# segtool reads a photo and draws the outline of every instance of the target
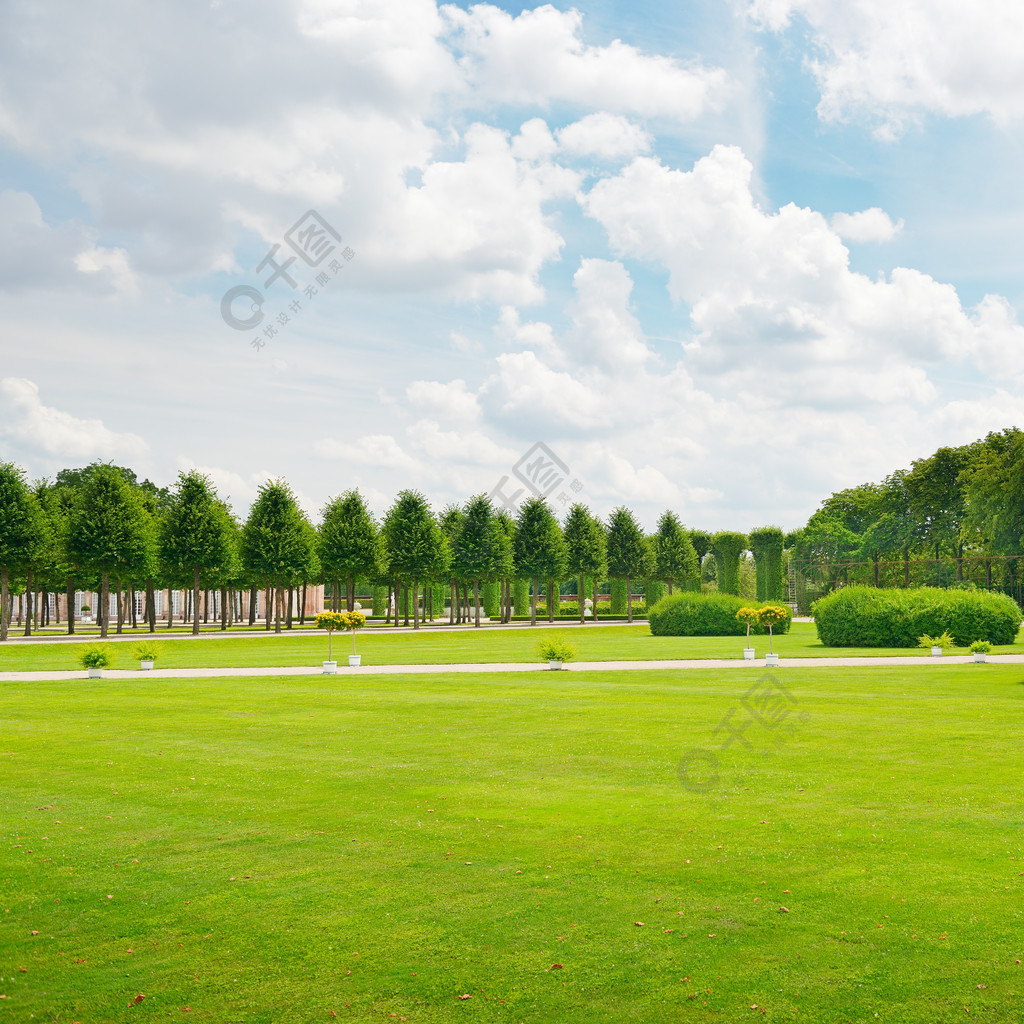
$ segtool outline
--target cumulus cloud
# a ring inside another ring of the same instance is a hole
[[[783,31],[798,16],[809,26],[818,54],[808,62],[820,88],[819,114],[825,121],[861,116],[874,121],[881,136],[892,139],[923,114],[932,113],[953,117],[984,113],[1003,125],[1019,121],[1024,113],[1024,65],[1019,57],[1024,48],[1024,8],[1014,0],[982,0],[968,5],[958,0],[852,0],[840,4],[823,0],[752,0],[747,9],[754,22],[766,30]]]
[[[79,417],[43,403],[38,385],[25,378],[8,377],[0,379],[0,437],[19,453],[68,462],[80,460],[132,460],[144,458],[148,453],[148,446],[136,433],[111,431],[100,419]]]
[[[902,230],[904,223],[902,219],[898,222],[894,223],[886,212],[876,206],[868,209],[851,214],[841,212],[834,214],[830,221],[833,231],[843,239],[854,242],[888,242],[897,236]]]
[[[317,454],[326,459],[344,461],[355,464],[376,466],[401,470],[407,473],[419,473],[421,467],[420,463],[406,452],[392,435],[367,435],[349,440],[340,440],[333,438],[322,438],[315,443],[314,447]]]
[[[608,160],[630,158],[651,149],[652,140],[647,131],[623,117],[602,111],[587,116],[558,130],[557,135],[558,142],[562,149],[569,154]]]

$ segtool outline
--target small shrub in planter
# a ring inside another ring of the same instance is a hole
[[[758,609],[758,622],[769,630],[769,655],[774,653],[772,648],[773,628],[778,625],[791,619],[791,611],[786,607],[775,604],[766,604]]]
[[[917,646],[921,648],[937,648],[943,651],[956,646],[954,639],[948,632],[944,632],[936,637],[925,634],[918,638]]]
[[[315,621],[316,627],[327,631],[329,644],[328,661],[333,661],[332,654],[332,636],[335,629],[345,628],[345,622],[344,613],[331,611],[327,611],[317,614]]]
[[[90,645],[84,649],[80,656],[80,661],[84,669],[99,671],[110,666],[112,659],[109,645]]]
[[[344,628],[350,630],[352,634],[353,648],[353,653],[350,657],[350,666],[359,665],[359,657],[356,653],[355,632],[359,629],[364,627],[366,623],[366,616],[362,611],[354,610],[340,613],[342,617]]]
[[[537,649],[539,655],[542,660],[562,663],[574,660],[577,654],[577,648],[567,640],[559,638],[541,640],[538,644]]]
[[[750,649],[750,630],[752,626],[760,624],[759,613],[759,609],[746,605],[737,610],[735,618],[746,625],[746,648]]]
[[[148,639],[144,639],[133,645],[133,656],[141,662],[144,669],[152,668],[154,662],[163,654],[163,648],[161,644],[156,641]]]
[[[991,652],[993,646],[989,641],[983,640],[976,640],[969,645],[969,651],[974,654],[986,654]]]

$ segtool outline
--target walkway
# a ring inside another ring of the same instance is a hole
[[[550,672],[547,663],[522,663],[421,664],[399,665],[364,665],[356,669],[339,662],[337,676],[356,677],[362,675],[464,673],[484,674]],[[149,671],[104,670],[103,678],[116,679],[305,676],[322,676],[322,668],[311,666],[288,666],[284,667],[157,669]],[[580,662],[567,665],[563,671],[580,672],[584,671],[617,672],[663,670],[766,669],[765,659],[750,661],[739,659]],[[894,656],[890,657],[860,657],[798,658],[782,659],[778,668],[787,669],[835,667],[931,667],[973,664],[973,656],[913,657]],[[87,677],[85,670],[67,671],[0,672],[0,681],[82,680]],[[998,665],[1024,664],[1024,655],[989,655],[987,663]]]

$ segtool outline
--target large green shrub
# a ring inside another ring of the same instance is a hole
[[[983,639],[997,645],[1013,644],[1021,621],[1021,608],[1007,595],[983,591],[947,590],[939,588],[887,589],[857,586],[843,588],[816,601],[812,607],[818,635],[824,645],[835,647],[915,647],[922,635],[936,636],[948,631],[958,646],[966,646],[975,640]]]
[[[699,594],[684,592],[664,598],[650,610],[649,618],[651,634],[661,636],[743,636],[746,632],[746,625],[735,617],[741,607],[761,607],[758,603],[732,595],[720,593]],[[791,613],[786,607],[787,617],[773,627],[776,635],[788,632],[791,624]],[[761,625],[753,625],[750,632],[764,635],[769,631]]]

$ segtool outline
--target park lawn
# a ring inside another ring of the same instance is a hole
[[[365,630],[357,634],[356,647],[366,665],[538,662],[537,643],[555,636],[568,638],[578,649],[578,661],[610,661],[742,658],[743,637],[653,637],[646,622],[629,625],[540,628],[516,627],[465,628],[460,630],[423,630],[414,633]],[[288,633],[242,637],[166,639],[157,668],[201,668],[315,666],[327,657],[327,634]],[[38,641],[0,646],[0,671],[67,670],[80,668],[81,643]],[[928,651],[915,648],[827,648],[819,642],[813,623],[793,622],[791,633],[773,638],[773,647],[785,658],[895,656],[930,656]],[[121,640],[110,643],[114,669],[138,669],[138,662],[132,655],[133,641]],[[334,634],[331,653],[343,664],[352,647],[351,634]],[[1024,653],[1024,637],[1019,636],[1015,644],[993,649],[995,653]],[[767,636],[751,638],[760,658],[767,652]],[[953,649],[948,654],[967,654],[966,649]]]
[[[255,1022],[282,1024],[323,1020],[442,1022],[804,1021],[913,1022],[1020,1019],[1024,1009],[1024,847],[1020,809],[1024,802],[1024,670],[1017,666],[816,669],[748,675],[727,671],[322,677],[0,682],[2,836],[0,848],[0,1015],[9,1020]]]

